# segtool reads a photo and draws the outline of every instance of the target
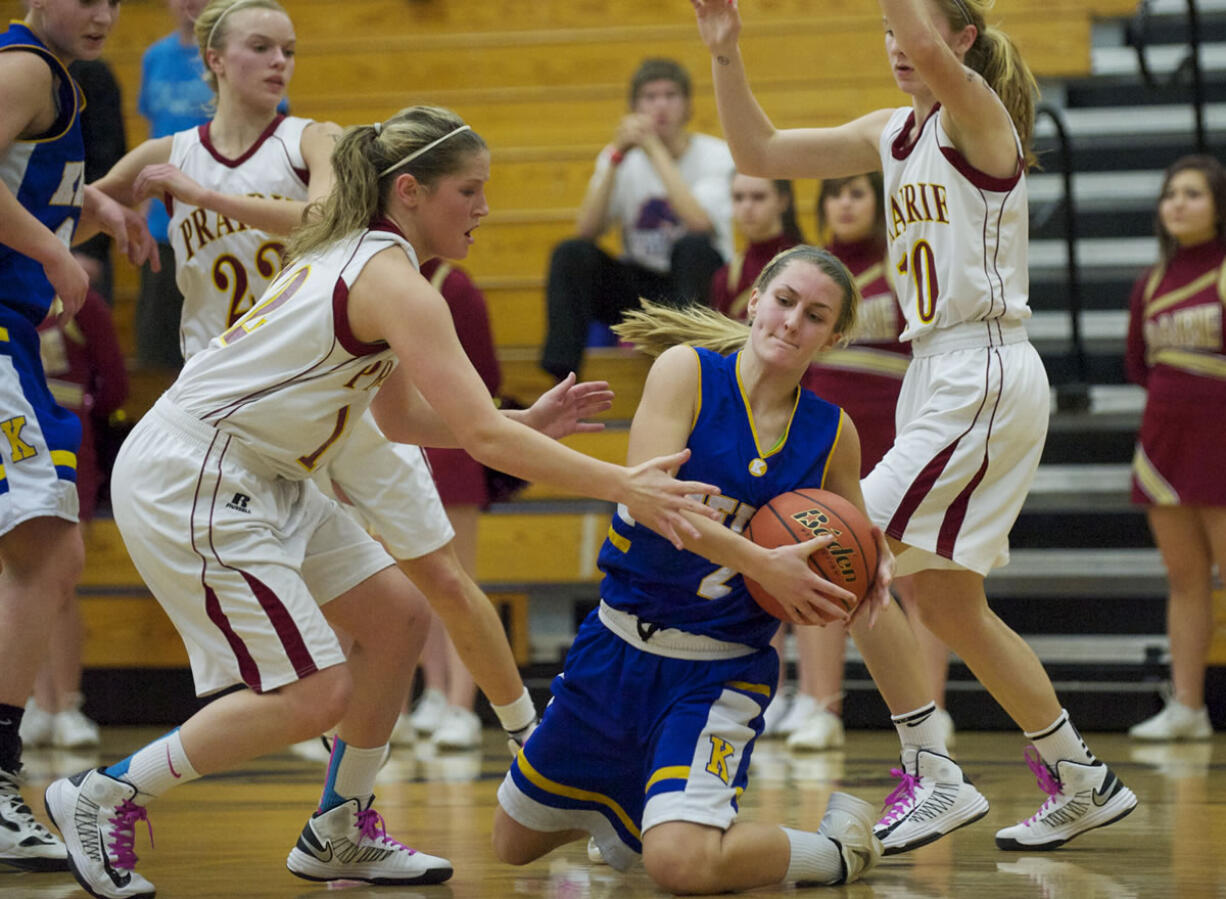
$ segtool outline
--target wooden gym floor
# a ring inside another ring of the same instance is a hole
[[[318,798],[324,763],[286,751],[170,792],[149,809],[156,846],[138,829],[139,870],[157,886],[160,897],[308,897],[346,899],[513,899],[631,899],[662,895],[639,869],[626,875],[588,863],[583,845],[577,843],[522,869],[498,864],[488,847],[496,790],[508,762],[503,738],[487,730],[483,752],[437,754],[427,745],[397,750],[380,775],[377,805],[393,835],[412,846],[452,859],[457,871],[448,884],[426,887],[374,887],[358,884],[318,885],[296,879],[284,869],[284,859]],[[1042,796],[1022,759],[1022,738],[1004,733],[959,733],[957,751],[963,767],[994,805],[986,819],[928,847],[884,860],[865,880],[846,887],[808,890],[803,894],[837,897],[967,897],[971,899],[1124,899],[1128,897],[1226,898],[1226,734],[1200,744],[1135,745],[1119,734],[1091,735],[1090,743],[1142,800],[1130,817],[1050,853],[1006,853],[994,849],[993,831],[1035,812]],[[775,740],[759,743],[742,817],[816,828],[830,792],[839,788],[879,803],[894,784],[888,775],[898,745],[892,731],[850,732],[848,750],[793,756]],[[120,758],[158,733],[150,729],[107,728],[101,753],[28,750],[26,798],[44,821],[41,794],[50,778]],[[0,873],[0,896],[39,899],[85,896],[68,874]],[[793,888],[755,890],[752,896],[794,896]]]

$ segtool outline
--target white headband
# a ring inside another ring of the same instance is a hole
[[[240,0],[228,7],[220,14],[211,28],[205,46],[205,50],[213,48],[213,41],[218,28],[221,23],[228,14],[236,9],[253,5],[256,0]]]
[[[404,158],[380,172],[379,177],[381,178],[395,170],[405,165],[442,143],[451,137],[462,132],[470,130],[470,126],[466,125],[462,125],[430,143],[416,150]]]

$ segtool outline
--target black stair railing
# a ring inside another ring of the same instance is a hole
[[[1047,211],[1049,216],[1057,209],[1063,210],[1063,229],[1066,248],[1066,275],[1070,336],[1069,359],[1073,378],[1056,386],[1057,408],[1063,411],[1084,411],[1090,406],[1088,368],[1081,323],[1082,302],[1080,273],[1076,247],[1076,206],[1073,188],[1072,170],[1073,162],[1071,144],[1062,112],[1055,106],[1043,102],[1035,108],[1036,122],[1046,116],[1053,124],[1060,153],[1060,170],[1063,196]]]
[[[1190,79],[1194,120],[1196,152],[1204,154],[1209,152],[1205,119],[1205,102],[1204,77],[1201,59],[1199,10],[1195,0],[1187,0],[1187,35],[1188,51],[1164,84],[1156,77],[1149,66],[1146,51],[1149,40],[1149,27],[1151,19],[1153,0],[1141,0],[1128,29],[1128,42],[1136,51],[1139,70],[1146,85],[1151,88],[1175,85],[1186,76]]]

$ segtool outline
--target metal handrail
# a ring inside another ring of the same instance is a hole
[[[1139,70],[1146,85],[1151,88],[1176,84],[1187,73],[1191,78],[1192,101],[1195,124],[1195,137],[1197,153],[1208,153],[1207,130],[1205,120],[1205,99],[1203,70],[1201,62],[1200,29],[1199,11],[1196,0],[1187,0],[1187,31],[1188,53],[1175,68],[1165,85],[1161,85],[1149,66],[1145,51],[1148,43],[1148,34],[1153,0],[1141,0],[1128,30],[1128,42],[1136,51]]]
[[[1035,112],[1036,121],[1044,115],[1050,119],[1055,129],[1060,150],[1061,174],[1063,196],[1060,202],[1064,213],[1064,237],[1067,255],[1066,274],[1071,344],[1070,353],[1075,379],[1071,382],[1057,386],[1057,407],[1063,410],[1083,410],[1089,407],[1088,366],[1081,324],[1082,303],[1080,270],[1076,249],[1076,211],[1072,177],[1073,162],[1070,141],[1063,114],[1058,107],[1047,103],[1037,105]]]

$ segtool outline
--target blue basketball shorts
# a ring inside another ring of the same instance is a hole
[[[22,316],[0,306],[0,534],[5,534],[25,521],[40,517],[57,517],[76,522],[78,514],[76,483],[77,452],[81,441],[81,424],[75,413],[58,405],[48,389],[39,353],[39,339],[35,327]]]
[[[699,660],[663,656],[646,650],[610,630],[594,611],[581,627],[567,657],[564,670],[552,683],[553,696],[540,724],[512,765],[497,795],[504,810],[524,827],[544,832],[578,829],[592,833],[606,860],[619,870],[631,866],[642,853],[642,835],[654,825],[678,819],[726,830],[737,816],[739,797],[746,787],[752,748],[763,727],[762,714],[772,695],[779,673],[778,655],[772,648],[756,649],[734,658]]]

